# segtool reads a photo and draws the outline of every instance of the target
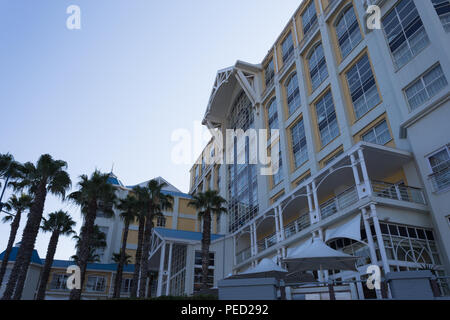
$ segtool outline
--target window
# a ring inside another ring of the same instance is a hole
[[[302,20],[303,32],[306,37],[308,33],[317,22],[317,18],[315,5],[314,0],[308,5],[308,6],[302,15]]]
[[[353,6],[350,6],[345,12],[340,19],[336,25],[336,31],[341,52],[342,58],[345,58],[351,51],[361,41],[362,37],[360,32],[358,23],[357,18],[355,14]]]
[[[194,292],[197,292],[201,290],[202,284],[202,252],[200,251],[195,251],[195,255],[194,278]],[[214,252],[210,252],[209,255],[209,259],[208,286],[212,288],[214,284],[215,254]]]
[[[122,293],[128,294],[131,293],[131,288],[133,283],[133,279],[131,278],[124,278],[126,279],[122,279],[121,292]]]
[[[370,129],[369,132],[365,133],[362,137],[362,140],[366,142],[382,145],[386,144],[388,142],[392,139],[390,134],[386,120],[384,120],[379,124]]]
[[[50,288],[54,290],[68,290],[67,285],[68,275],[64,274],[53,274],[51,283],[50,284]]]
[[[279,129],[278,120],[277,107],[277,103],[275,98],[273,98],[269,103],[267,108],[268,126],[268,127],[270,130],[275,129]]]
[[[292,35],[290,32],[288,35],[282,43],[282,55],[283,63],[287,63],[288,61],[292,56],[294,51],[294,47],[293,42]]]
[[[316,104],[317,123],[319,129],[322,146],[326,145],[339,135],[339,130],[332,96],[331,91],[328,91],[323,98],[320,99]]]
[[[360,118],[371,109],[380,102],[375,80],[367,54],[365,54],[346,74],[347,81],[356,118]]]
[[[196,166],[195,169],[195,181],[197,181],[199,176],[199,166]]]
[[[266,88],[271,86],[272,85],[275,73],[274,70],[274,62],[272,58],[271,60],[267,65],[264,70],[265,82]]]
[[[309,66],[309,70],[312,84],[312,88],[313,92],[328,76],[328,73],[323,48],[321,42],[313,49],[308,59]]]
[[[430,99],[442,90],[448,83],[446,78],[440,65],[437,65],[432,69],[415,81],[409,87],[405,89],[405,93],[411,110],[413,110],[419,107],[425,102]]]
[[[449,146],[445,147],[428,158],[432,174],[430,176],[435,192],[446,190],[450,187],[450,153]]]
[[[282,180],[283,176],[282,171],[282,155],[280,146],[280,142],[278,139],[278,146],[279,150],[278,157],[277,159],[272,159],[273,163],[272,161],[273,167],[278,166],[278,171],[272,175],[273,183],[273,187],[277,186]],[[273,152],[269,153],[272,154],[272,153]]]
[[[157,217],[157,227],[160,227],[165,228],[166,226],[166,219],[167,221],[166,217],[162,216],[158,216],[160,217]]]
[[[382,23],[388,41],[389,47],[394,59],[396,65],[399,69],[406,64],[423,49],[428,45],[429,40],[424,28],[423,24],[413,0],[400,0],[391,12],[384,17]]]
[[[450,1],[448,0],[431,0],[437,13],[446,32],[450,32]]]
[[[289,111],[289,115],[293,114],[296,109],[300,107],[300,94],[298,80],[297,75],[295,72],[289,79],[286,85],[286,89],[287,101]]]
[[[291,128],[291,134],[293,149],[294,159],[295,163],[295,167],[299,167],[308,160],[307,145],[304,126],[303,119],[301,119],[296,125]]]
[[[102,276],[88,276],[86,287],[86,290],[90,292],[104,292],[106,288],[106,278]]]

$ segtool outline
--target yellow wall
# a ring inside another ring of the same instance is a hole
[[[186,214],[188,214],[196,216],[197,213],[196,212],[195,208],[188,206],[188,203],[191,201],[188,199],[179,198],[179,213]]]
[[[178,230],[192,231],[196,231],[196,226],[197,220],[193,219],[182,218],[178,218]]]

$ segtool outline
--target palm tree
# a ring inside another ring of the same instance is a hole
[[[17,176],[17,170],[20,164],[19,163],[15,161],[13,156],[9,154],[0,154],[0,179],[4,179],[5,183],[2,190],[0,194],[0,214],[3,209],[4,203],[2,203],[3,197],[6,189],[9,185],[8,183],[11,178],[16,178]],[[2,186],[0,182],[0,187]]]
[[[133,275],[133,279],[131,287],[130,296],[132,298],[137,298],[137,292],[140,272],[141,270],[141,262],[143,246],[146,216],[146,211],[144,207],[145,203],[143,203],[142,199],[138,199],[138,205],[137,218],[139,226],[138,229],[138,240],[136,252],[135,257],[135,265]],[[138,186],[138,187],[133,188],[133,193],[136,195],[142,194],[142,188]]]
[[[187,204],[197,210],[199,220],[203,219],[202,241],[202,289],[208,289],[209,250],[211,239],[211,214],[219,215],[227,212],[227,209],[223,206],[227,201],[219,195],[218,191],[214,190],[209,190],[204,192],[193,195],[193,199]]]
[[[126,246],[128,237],[129,229],[130,224],[134,222],[137,217],[138,206],[138,202],[136,198],[132,195],[128,195],[126,199],[121,199],[117,208],[121,211],[120,216],[123,221],[124,219],[124,229],[122,241],[122,245],[120,253],[120,258],[118,264],[115,285],[113,297],[118,299],[120,296],[122,280],[123,268],[126,263]]]
[[[151,241],[151,237],[153,226],[153,220],[154,218],[162,215],[162,211],[168,209],[172,209],[173,197],[165,194],[161,191],[167,184],[163,182],[161,184],[156,180],[151,180],[145,188],[140,188],[137,194],[138,200],[143,208],[145,208],[145,228],[142,249],[141,267],[139,283],[140,283],[139,290],[139,297],[145,297],[147,291],[146,289],[148,274],[148,263]]]
[[[89,247],[89,254],[87,262],[92,263],[100,262],[100,257],[97,253],[99,249],[103,249],[107,246],[106,235],[105,233],[101,231],[98,225],[95,225],[91,237]],[[72,238],[77,241],[75,247],[78,253],[81,241],[81,236],[76,235]],[[70,258],[77,263],[79,259],[78,255],[74,255]],[[86,228],[83,226],[81,230],[81,235]]]
[[[121,260],[121,254],[119,253],[113,253],[112,260],[116,263],[118,264]],[[124,265],[128,265],[132,263],[132,256],[127,254],[126,253],[124,260]]]
[[[90,239],[93,233],[98,210],[102,210],[106,217],[112,217],[114,213],[112,206],[116,199],[115,189],[112,185],[108,183],[109,174],[103,174],[97,170],[91,175],[90,179],[87,175],[82,175],[78,184],[79,190],[69,195],[69,199],[76,203],[81,207],[81,211],[84,216],[85,224],[84,222],[85,229],[81,234],[81,238],[77,263],[81,271],[81,287],[83,287],[86,269],[90,253]],[[81,289],[72,289],[70,296],[70,300],[81,300]]]
[[[46,199],[48,193],[65,198],[66,192],[71,186],[71,179],[66,171],[67,167],[67,162],[60,160],[54,160],[51,155],[45,154],[40,157],[36,165],[30,162],[28,162],[18,167],[18,180],[12,183],[15,190],[21,190],[26,189],[33,199],[30,209],[27,222],[22,235],[21,245],[18,251],[15,264],[12,271],[2,299],[7,300],[11,299],[20,300],[25,282],[35,243],[39,231]]]
[[[73,228],[76,224],[68,213],[63,211],[57,211],[49,214],[48,219],[43,218],[43,222],[41,227],[44,232],[51,232],[52,234],[49,243],[46,257],[44,266],[41,277],[37,295],[35,300],[44,300],[45,296],[47,283],[50,275],[51,266],[52,266],[58,242],[61,235],[66,236],[73,234],[74,232]]]
[[[32,201],[32,198],[28,195],[22,194],[18,199],[16,195],[12,195],[9,200],[5,205],[6,209],[9,211],[14,211],[15,214],[7,215],[2,219],[5,224],[11,222],[11,228],[8,242],[2,262],[0,269],[0,287],[2,286],[3,280],[6,270],[9,259],[14,243],[20,223],[22,213],[29,209]]]

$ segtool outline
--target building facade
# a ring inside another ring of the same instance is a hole
[[[227,260],[233,273],[241,273],[264,258],[271,258],[279,262],[295,249],[314,238],[320,238],[333,248],[359,257],[358,272],[326,272],[324,276],[344,280],[360,280],[366,278],[367,265],[380,265],[382,272],[416,270],[430,264],[442,275],[450,273],[450,173],[450,131],[447,123],[450,118],[449,86],[450,74],[450,2],[446,0],[304,0],[260,65],[239,61],[233,66],[218,72],[204,118],[204,125],[214,131],[214,137],[191,170],[191,194],[215,187],[228,202],[228,214],[219,222],[219,232],[232,239],[233,250],[228,252]],[[272,175],[261,174],[268,165],[252,161],[249,150],[256,139],[249,129],[279,130],[279,134],[261,143],[270,155],[272,150],[278,150],[277,173]],[[378,5],[381,10],[381,29],[371,29],[367,27],[369,5]],[[228,129],[241,129],[249,134],[241,140],[226,133]],[[360,284],[358,290],[360,299],[367,295]]]

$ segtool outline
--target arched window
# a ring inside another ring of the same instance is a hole
[[[339,45],[341,52],[342,58],[345,58],[357,44],[361,41],[362,37],[360,31],[357,19],[354,10],[353,6],[349,6],[346,10],[342,15],[336,24],[336,31]]]
[[[312,89],[313,91],[328,77],[328,73],[323,48],[320,42],[311,52],[308,59],[310,76],[311,78]]]
[[[301,100],[300,99],[300,95],[298,81],[297,75],[295,72],[289,79],[286,83],[286,89],[287,103],[289,111],[289,115],[293,114],[296,109],[300,107]]]

